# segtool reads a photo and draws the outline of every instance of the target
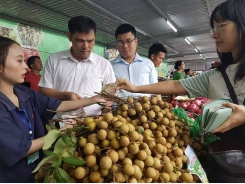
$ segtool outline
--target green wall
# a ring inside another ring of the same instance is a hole
[[[168,73],[168,64],[166,62],[162,62],[159,67],[156,68],[158,73],[158,77],[166,77],[166,76]]]

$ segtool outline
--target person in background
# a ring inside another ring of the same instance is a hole
[[[211,69],[196,76],[185,79],[168,81],[150,85],[140,86],[135,86],[125,79],[119,79],[117,82],[124,85],[118,88],[134,92],[172,94],[185,94],[191,97],[207,97],[212,100],[221,99],[231,99],[234,103],[221,104],[226,107],[231,108],[232,112],[230,116],[225,120],[223,124],[211,132],[222,138],[218,141],[216,141],[210,146],[214,145],[217,150],[214,151],[217,157],[212,157],[214,160],[212,166],[216,165],[220,168],[215,170],[211,169],[210,177],[213,181],[209,180],[213,183],[223,183],[227,182],[234,183],[244,183],[244,160],[245,130],[245,99],[245,27],[245,0],[226,0],[217,6],[213,11],[210,18],[210,23],[211,27],[210,36],[214,39],[221,63],[216,69]],[[236,174],[232,173],[232,171],[227,170],[228,166],[227,163],[234,164],[237,166]],[[228,86],[229,81],[231,85],[229,91]],[[232,154],[231,150],[238,150]],[[226,171],[222,167],[226,165]],[[233,87],[234,93],[231,92]],[[222,158],[223,155],[226,154],[226,156]],[[219,162],[215,162],[219,158]],[[221,156],[219,157],[218,152]]]
[[[87,106],[99,102],[105,103],[105,99],[99,95],[94,96],[90,98],[74,101],[61,101],[57,99],[43,96],[43,95],[20,84],[24,82],[24,79],[27,72],[28,68],[24,60],[24,54],[22,49],[16,41],[0,36],[0,112],[0,145],[1,149],[0,156],[0,183],[33,183],[35,173],[32,172],[43,158],[44,156],[42,150],[44,143],[44,127],[41,118],[51,119],[54,113],[48,112],[47,109],[54,111],[61,111],[63,112],[77,109],[83,106]],[[71,125],[67,125],[61,128],[64,129],[74,127]]]
[[[179,80],[184,78],[183,75],[183,71],[185,68],[185,63],[181,60],[179,60],[175,62],[175,66],[174,67],[176,70],[173,76],[173,80]]]
[[[94,21],[88,17],[84,16],[77,16],[69,19],[68,26],[69,30],[67,34],[69,41],[72,42],[72,46],[69,50],[63,51],[57,53],[51,54],[46,63],[39,84],[39,91],[46,96],[53,97],[62,100],[78,100],[89,97],[94,96],[94,92],[100,92],[103,86],[109,83],[115,83],[115,76],[110,62],[102,57],[92,52],[95,43],[96,25]],[[102,107],[96,104],[84,108],[86,116],[96,115],[100,115]],[[113,105],[110,102],[108,106]]]
[[[191,76],[192,72],[192,70],[188,68],[189,69],[184,69],[185,75],[184,79],[185,78],[189,78]]]
[[[167,53],[167,49],[165,48],[163,44],[159,43],[154,43],[149,49],[148,53],[148,57],[154,64],[154,65],[156,69],[163,61],[164,60]]]
[[[36,91],[39,91],[38,83],[39,83],[41,77],[40,73],[43,68],[43,65],[41,60],[39,56],[32,56],[27,59],[27,64],[30,69],[30,71],[26,74],[25,81],[26,82],[30,82],[30,88]]]
[[[141,57],[136,51],[137,45],[138,45],[138,41],[136,35],[136,31],[134,27],[132,25],[128,24],[122,24],[115,30],[115,35],[117,43],[117,48],[120,54],[115,60],[111,61],[111,62],[115,75],[116,78],[125,78],[132,82],[133,84],[137,85],[141,85],[157,83],[158,81],[158,76],[153,63],[152,61],[146,58]],[[146,94],[134,93],[130,93],[125,91],[125,96],[133,96],[133,97],[146,95]],[[157,95],[157,99],[161,100],[161,96]],[[149,95],[147,93],[147,96],[151,96]]]
[[[225,71],[235,92],[238,104],[245,105],[245,71],[245,15],[244,11],[245,7],[245,0],[227,0],[216,7],[212,13],[210,20],[210,24],[212,28],[209,35],[214,39],[220,59],[220,65],[215,69],[209,70],[193,77],[182,80],[170,80],[155,84],[140,86],[135,86],[125,79],[119,79],[117,82],[124,85],[119,87],[118,89],[122,89],[133,92],[140,93],[140,92],[145,93],[176,94],[182,94],[187,95],[190,97],[206,97],[212,100],[224,98],[226,99],[231,97],[225,81],[222,75],[221,70]],[[240,144],[244,145],[244,136],[245,120],[244,111],[245,113],[245,107],[232,103],[223,104],[223,106],[232,108],[232,114],[223,124],[211,133],[220,133],[219,136],[230,136],[237,140]],[[235,143],[227,143],[227,146],[235,146]]]

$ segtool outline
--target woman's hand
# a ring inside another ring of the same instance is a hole
[[[116,82],[118,86],[117,89],[118,90],[123,89],[130,92],[136,92],[136,88],[138,87],[135,86],[126,79],[119,78],[119,80],[118,78]]]
[[[213,131],[212,133],[219,133],[217,132],[223,133],[236,127],[241,125],[245,123],[245,107],[236,104],[230,103],[226,103],[222,106],[228,107],[232,109],[232,113],[230,117],[220,126],[214,130]]]

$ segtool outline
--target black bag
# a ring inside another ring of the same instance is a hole
[[[209,152],[213,163],[213,168],[207,172],[208,177],[210,182],[217,183],[217,182],[228,183],[245,183],[245,124],[238,127],[232,129],[224,133],[217,133],[216,135],[220,137],[221,139],[210,144]],[[222,75],[225,81],[230,94],[231,98],[234,103],[238,104],[237,98],[235,94],[234,90],[226,73],[225,70],[221,70]]]

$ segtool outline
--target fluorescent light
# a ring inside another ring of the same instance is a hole
[[[203,57],[201,53],[200,55],[202,57]]]
[[[186,38],[185,37],[185,41],[190,45],[190,41]]]
[[[174,32],[175,32],[179,31],[167,20],[166,19],[167,24],[172,28]]]
[[[198,51],[195,47],[195,51],[198,52]]]
[[[137,28],[136,27],[136,31],[144,35],[144,36],[148,36],[149,35],[145,32]]]

